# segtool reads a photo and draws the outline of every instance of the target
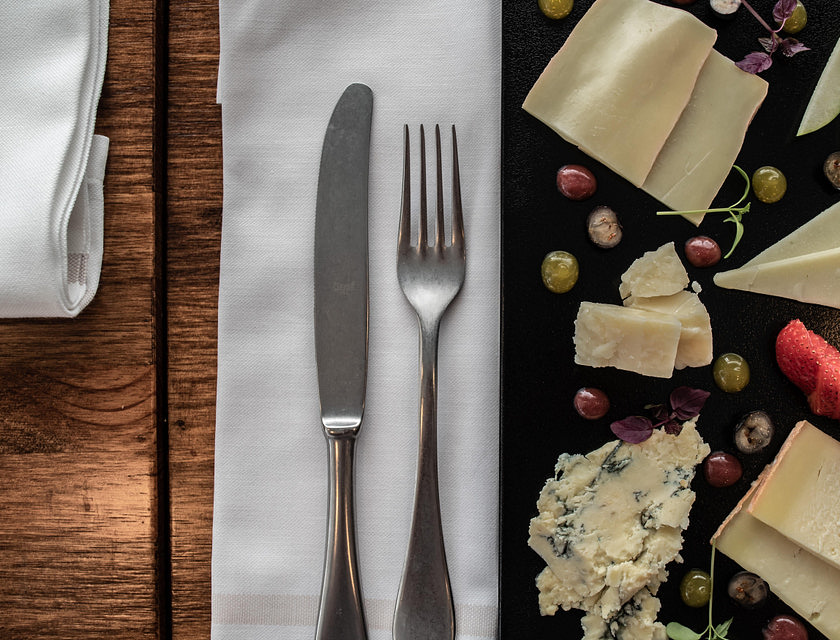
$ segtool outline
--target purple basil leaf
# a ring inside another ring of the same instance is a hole
[[[683,427],[682,424],[674,420],[670,420],[664,424],[664,429],[666,433],[673,435],[679,435]]]
[[[774,7],[773,12],[774,20],[780,25],[791,16],[796,6],[796,0],[779,0]]]
[[[648,418],[641,416],[630,416],[621,420],[613,422],[610,427],[615,435],[625,442],[633,444],[638,444],[648,439],[651,435],[653,431],[653,425]]]
[[[675,389],[671,394],[670,401],[673,412],[673,417],[679,420],[688,420],[698,415],[711,393],[704,390],[696,389],[685,386],[682,386]]]
[[[786,38],[780,42],[780,48],[782,53],[787,57],[791,57],[797,53],[810,50],[810,48],[793,38]]]
[[[776,37],[763,37],[757,39],[761,45],[767,53],[772,54],[776,49],[778,45],[779,41]]]
[[[668,420],[670,416],[670,412],[667,406],[663,404],[658,404],[656,405],[650,405],[646,406],[646,409],[650,410],[654,422],[659,424],[663,423]]]
[[[769,54],[762,52],[752,52],[746,56],[743,60],[736,62],[736,66],[748,73],[757,74],[769,68],[772,64],[772,59]]]

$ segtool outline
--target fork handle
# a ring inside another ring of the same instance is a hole
[[[437,362],[439,321],[425,324],[421,318],[420,325],[420,392],[420,426],[418,462],[416,480],[414,509],[404,570],[398,594],[393,626],[393,640],[451,640],[455,634],[454,607],[446,559],[440,509],[438,476],[437,433]]]
[[[359,578],[356,551],[353,489],[356,430],[326,429],[326,435],[329,451],[329,509],[326,552],[320,605],[315,640],[363,640],[367,638]]]

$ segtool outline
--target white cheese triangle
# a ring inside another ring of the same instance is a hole
[[[714,277],[715,284],[723,288],[742,290],[792,299],[808,303],[840,308],[840,203],[837,203],[758,255],[738,269],[718,273]]]

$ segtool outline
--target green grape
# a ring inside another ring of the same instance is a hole
[[[548,18],[555,19],[561,19],[567,17],[573,9],[573,0],[538,0],[539,8]]]
[[[778,169],[771,166],[764,166],[756,170],[752,177],[752,184],[753,190],[756,196],[761,202],[768,203],[773,203],[777,202],[784,196],[787,185],[785,175]]]
[[[571,254],[565,251],[553,251],[544,258],[541,269],[542,278],[543,282],[548,289],[555,293],[564,293],[570,290],[576,284],[579,273],[579,267],[577,259]]]
[[[711,580],[710,576],[707,572],[696,569],[692,569],[685,574],[680,584],[680,594],[683,601],[688,606],[697,608],[705,606],[709,601],[711,594]]]
[[[720,389],[726,392],[731,393],[739,392],[748,384],[750,377],[750,372],[749,365],[743,357],[734,353],[727,353],[718,357],[715,361],[713,367],[713,377],[715,382]]]
[[[807,12],[803,4],[800,0],[797,0],[796,6],[790,17],[784,22],[783,29],[787,34],[795,34],[800,32],[807,24]]]

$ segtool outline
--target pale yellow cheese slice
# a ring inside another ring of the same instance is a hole
[[[714,50],[709,54],[699,75],[688,103],[658,156],[642,187],[649,194],[673,210],[695,210],[708,208],[726,179],[740,151],[749,124],[767,94],[768,82],[756,75],[747,73],[736,67],[733,61]],[[689,221],[699,225],[704,214],[685,215]]]
[[[840,600],[840,570],[817,557],[751,515],[744,508],[763,478],[762,475],[713,536],[713,541],[718,549],[745,569],[761,576],[775,594],[818,630],[832,640],[840,640],[840,608],[837,604]]]
[[[680,291],[673,295],[648,298],[629,297],[624,302],[625,306],[672,315],[681,323],[681,332],[674,364],[674,368],[699,367],[711,364],[713,357],[713,344],[712,331],[709,313],[695,292]]]
[[[596,0],[549,63],[527,96],[522,107],[569,141],[637,186],[641,186],[690,98],[697,78],[716,39],[716,32],[685,11],[646,0]]]
[[[718,273],[714,277],[715,284],[723,288],[747,291],[788,298],[808,303],[840,308],[840,203],[837,203],[758,255],[738,269]]]
[[[800,421],[791,433],[747,504],[749,514],[831,565],[840,570],[840,443],[806,421]]]
[[[588,302],[584,301],[580,305],[575,322],[574,344],[575,348],[575,363],[593,367],[612,367],[654,377],[668,378],[672,376],[681,333],[681,324],[674,316],[616,305]]]

